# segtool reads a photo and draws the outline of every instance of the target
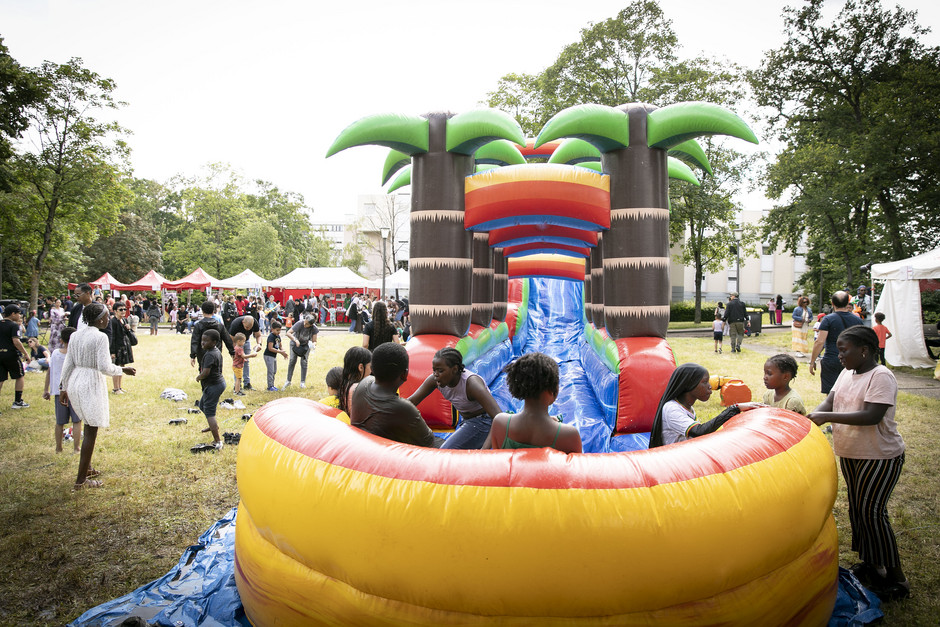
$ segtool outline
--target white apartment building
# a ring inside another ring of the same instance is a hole
[[[737,264],[733,259],[724,270],[716,273],[706,273],[702,283],[702,301],[727,301],[728,294],[733,291],[739,292],[741,299],[750,304],[766,303],[770,298],[780,294],[789,306],[794,304],[799,295],[795,290],[794,284],[806,270],[804,254],[793,255],[780,249],[773,250],[766,242],[759,242],[752,250],[745,252],[742,248],[740,267],[740,282],[737,276]],[[674,301],[694,299],[695,268],[672,263],[672,297]],[[757,225],[770,210],[746,210],[741,212],[739,221],[743,224]],[[807,249],[803,245],[797,253],[805,253]],[[817,300],[810,295],[811,300]]]

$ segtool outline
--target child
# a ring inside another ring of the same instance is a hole
[[[28,362],[30,357],[19,338],[20,326],[22,319],[21,310],[16,304],[6,306],[3,312],[3,318],[0,322],[0,390],[8,377],[14,379],[14,401],[12,405],[12,409],[21,409],[28,408],[29,404],[22,400],[23,391],[25,382],[23,363],[20,358],[20,354]]]
[[[887,503],[899,479],[905,459],[905,443],[898,430],[895,418],[898,387],[893,372],[877,363],[878,337],[873,329],[857,324],[842,331],[836,342],[843,368],[827,397],[808,417],[817,425],[830,421],[833,426],[833,449],[838,457],[846,486],[852,535],[851,545],[862,561],[850,568],[863,584],[872,589],[883,601],[900,599],[910,595],[910,585],[902,571],[896,539],[887,514]]]
[[[338,407],[344,412],[349,413],[349,400],[358,382],[371,374],[372,353],[367,349],[360,346],[353,346],[345,352],[342,376],[339,389],[339,403]]]
[[[715,344],[715,353],[722,353],[723,345],[723,333],[724,327],[723,314],[716,311],[715,315],[715,319],[713,322],[713,336]]]
[[[470,371],[465,369],[460,351],[454,348],[446,347],[437,351],[432,360],[432,372],[408,400],[416,406],[436,389],[459,412],[461,419],[460,425],[441,447],[443,449],[491,449],[489,437],[494,416],[500,412],[500,408],[481,377]]]
[[[211,432],[213,439],[213,443],[198,444],[190,449],[193,453],[211,450],[220,451],[223,447],[216,418],[216,411],[219,399],[226,386],[222,371],[222,355],[217,347],[221,339],[218,331],[214,329],[208,329],[202,334],[201,343],[204,352],[201,364],[201,370],[195,379],[201,383],[202,391],[202,396],[197,405],[205,415],[209,426],[202,432]]]
[[[803,415],[807,413],[801,398],[798,393],[790,388],[790,381],[797,376],[798,366],[794,358],[786,354],[777,354],[768,359],[764,365],[764,376],[763,381],[768,391],[763,396],[763,403],[775,407],[787,409]]]
[[[246,340],[245,334],[240,332],[235,334],[234,339],[234,349],[235,353],[233,357],[232,364],[234,378],[233,395],[244,396],[245,394],[242,390],[242,381],[243,367],[246,359],[256,357],[258,353],[245,354],[244,347]]]
[[[267,391],[272,392],[278,391],[274,384],[277,367],[276,358],[278,354],[287,359],[288,353],[281,349],[281,341],[280,334],[282,326],[279,321],[273,321],[271,325],[271,331],[267,339],[267,347],[263,354],[264,361],[267,369]]]
[[[886,367],[885,353],[886,339],[890,338],[894,335],[890,331],[884,324],[885,314],[881,312],[874,313],[875,323],[873,328],[878,338],[878,357],[882,365]]]
[[[691,406],[697,401],[707,402],[712,393],[708,371],[698,364],[687,363],[679,366],[671,376],[656,412],[650,438],[650,448],[671,444],[714,432],[728,420],[739,413],[762,406],[758,403],[743,403],[731,406],[710,421],[704,424],[697,422],[695,413]]]
[[[74,453],[80,453],[80,448],[82,424],[80,419],[71,404],[63,405],[59,403],[59,390],[63,366],[68,350],[69,339],[76,329],[72,327],[65,327],[60,334],[61,347],[53,352],[49,360],[49,367],[46,373],[43,400],[53,400],[56,424],[55,429],[55,435],[56,453],[63,453],[63,437],[64,427],[71,417]],[[50,391],[54,392],[54,396],[50,396]]]
[[[339,408],[339,390],[341,386],[343,375],[343,367],[336,366],[331,368],[327,373],[325,380],[328,390],[329,396],[319,399],[319,402],[333,408]]]
[[[505,369],[509,389],[513,397],[524,401],[524,408],[517,414],[499,413],[494,417],[490,436],[492,449],[542,448],[547,447],[567,453],[582,453],[582,444],[579,431],[575,426],[562,424],[561,419],[549,415],[548,409],[558,396],[559,375],[558,366],[553,359],[542,353],[528,353],[509,364]]]

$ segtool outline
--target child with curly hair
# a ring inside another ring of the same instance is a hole
[[[775,407],[787,409],[803,415],[808,414],[799,394],[789,387],[791,380],[796,377],[798,366],[794,358],[786,354],[778,354],[769,358],[764,365],[764,374],[763,381],[767,390],[762,398],[763,403]]]
[[[505,368],[509,390],[513,397],[524,401],[524,408],[518,414],[500,413],[494,417],[490,434],[492,449],[540,448],[547,447],[567,453],[582,453],[582,443],[578,429],[571,425],[564,425],[560,418],[549,415],[548,408],[558,397],[559,371],[556,362],[544,353],[529,353],[512,362]]]

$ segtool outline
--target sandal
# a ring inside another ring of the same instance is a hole
[[[89,468],[86,474],[86,479],[91,478],[93,478],[98,476],[102,473],[101,472],[93,468]]]
[[[103,486],[103,482],[97,480],[87,479],[83,482],[74,484],[72,490],[76,491],[88,488],[99,488]]]

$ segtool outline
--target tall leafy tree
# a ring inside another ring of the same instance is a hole
[[[122,105],[112,97],[115,83],[84,67],[81,60],[76,58],[64,64],[46,62],[34,73],[48,96],[30,110],[29,149],[14,160],[14,173],[19,183],[4,201],[21,213],[28,228],[14,235],[30,260],[29,297],[31,306],[35,308],[47,260],[57,241],[73,238],[80,243],[90,244],[102,233],[108,233],[116,226],[121,206],[128,200],[128,192],[121,182],[121,173],[127,166],[128,147],[121,138],[123,129],[114,122],[100,121],[99,116]]]
[[[96,278],[108,271],[121,282],[131,283],[153,269],[162,270],[162,252],[160,236],[149,222],[129,211],[124,211],[120,218],[120,225],[113,233],[99,238],[87,251],[89,258],[86,277]]]
[[[245,208],[249,215],[270,225],[274,230],[274,240],[271,245],[279,249],[278,262],[271,270],[272,275],[280,276],[299,266],[303,265],[307,256],[308,242],[313,235],[310,219],[310,209],[305,205],[303,196],[293,192],[283,191],[270,182],[258,180],[253,184],[257,190],[245,193]]]
[[[926,46],[917,39],[926,31],[916,22],[916,11],[884,10],[878,0],[847,0],[831,23],[823,19],[823,0],[809,0],[800,8],[788,8],[783,12],[787,41],[779,48],[769,52],[751,80],[759,104],[766,108],[769,120],[784,148],[767,171],[769,193],[781,202],[772,210],[766,224],[766,238],[773,244],[780,242],[794,252],[805,232],[816,259],[819,251],[828,253],[827,263],[837,260],[842,264],[844,280],[851,284],[859,278],[859,266],[865,262],[902,258],[936,244],[940,230],[935,218],[940,196],[940,117],[935,114],[940,91],[940,49]]]
[[[11,55],[0,36],[0,101],[0,192],[8,192],[12,190],[11,174],[8,163],[14,153],[12,145],[30,125],[29,110],[44,99],[45,92],[41,84],[30,70],[20,65]]]
[[[566,107],[590,103],[616,106],[630,102],[648,102],[662,105],[676,100],[664,100],[665,87],[662,83],[676,59],[675,52],[678,41],[671,24],[656,0],[634,0],[615,16],[582,29],[579,40],[566,46],[553,64],[537,75],[509,74],[501,78],[495,90],[487,95],[487,105],[504,111],[516,117],[527,134],[534,135],[554,115]]]

